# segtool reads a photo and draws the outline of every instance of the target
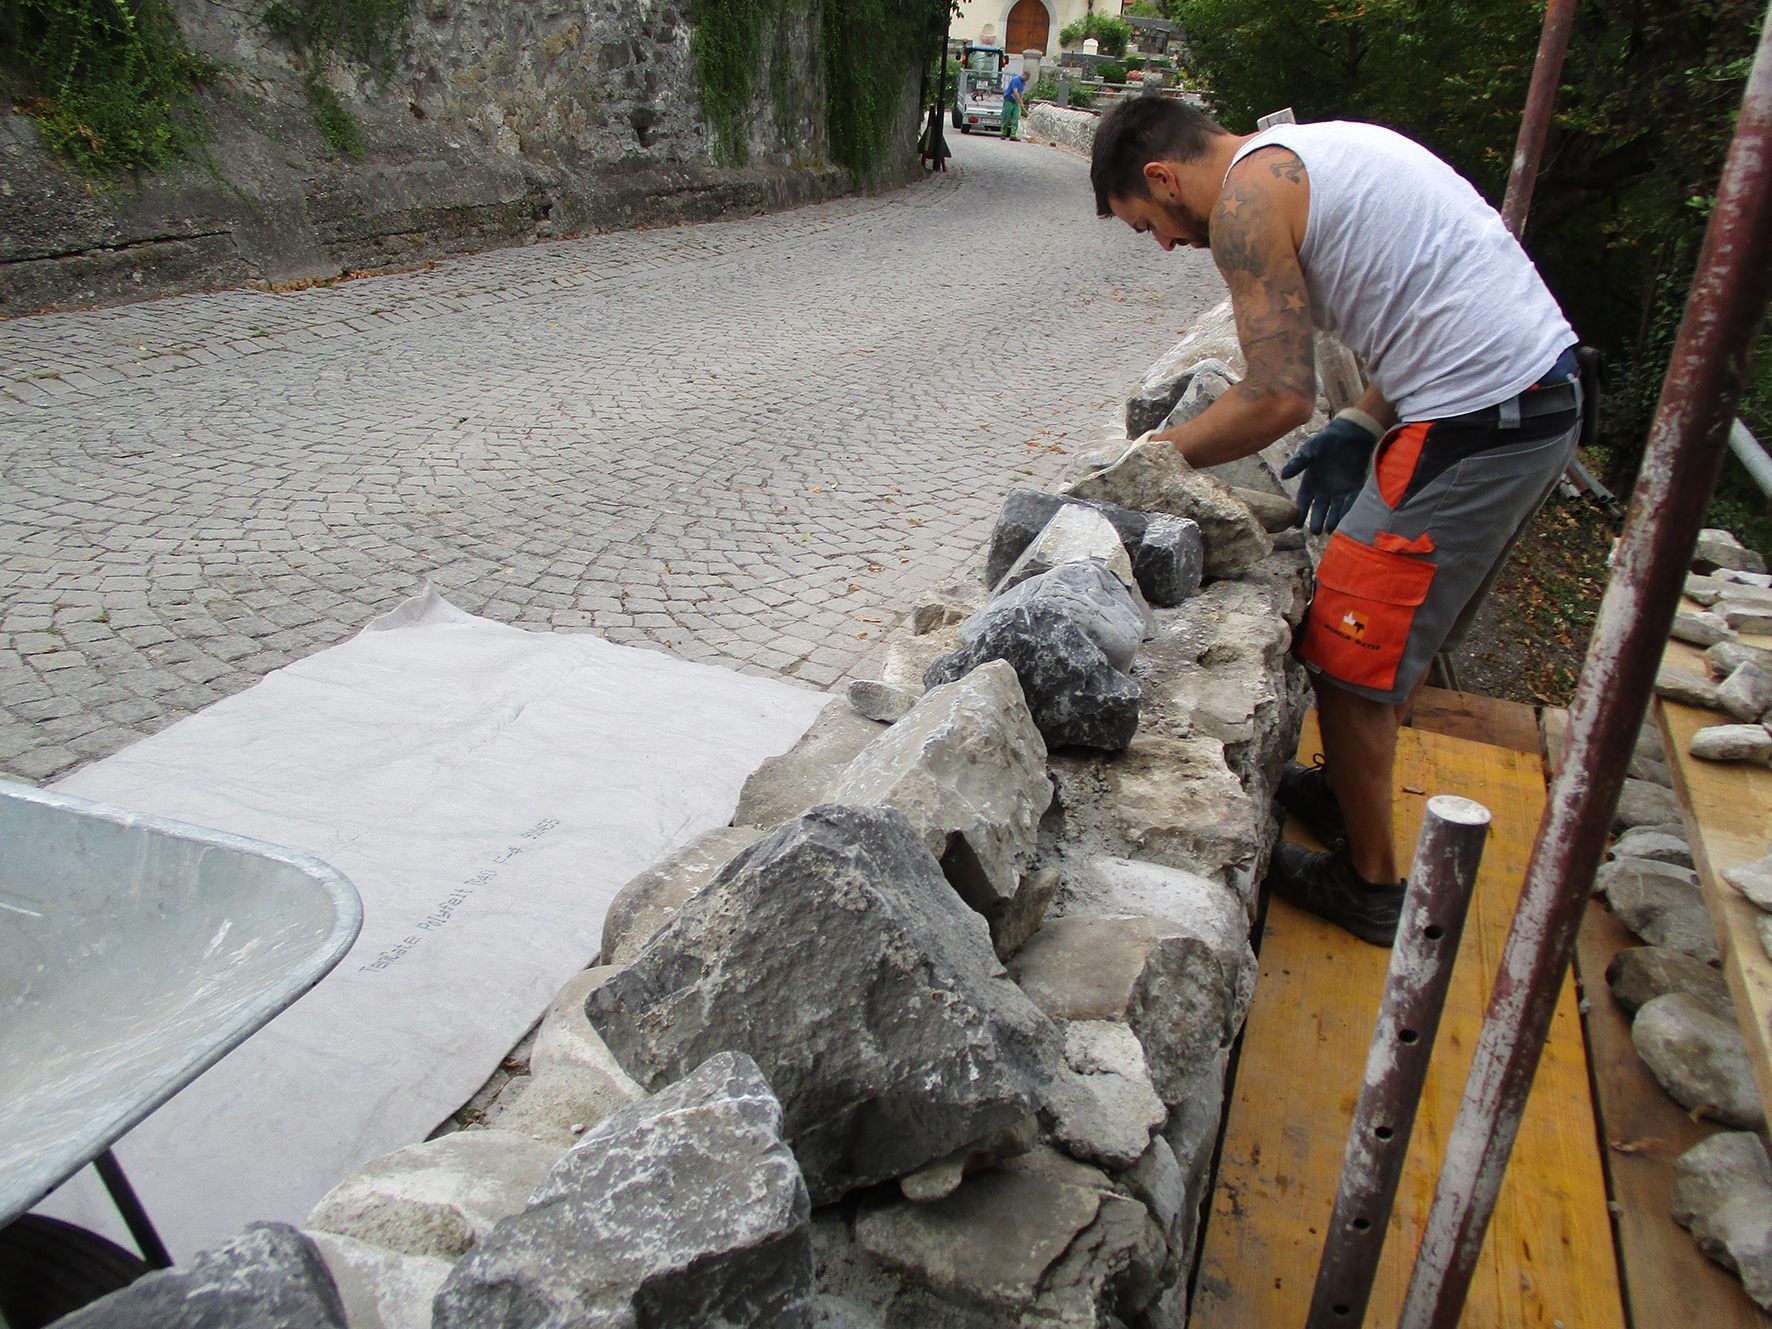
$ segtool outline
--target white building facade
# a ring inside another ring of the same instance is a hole
[[[1012,59],[1028,49],[1039,50],[1049,58],[1057,57],[1059,31],[1092,11],[1113,17],[1120,17],[1125,0],[964,0],[959,14],[954,18],[950,35],[974,43],[988,37],[985,44],[1001,45]]]

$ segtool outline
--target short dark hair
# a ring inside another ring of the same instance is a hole
[[[1100,119],[1094,140],[1091,173],[1099,216],[1111,216],[1111,198],[1145,197],[1150,191],[1142,170],[1149,161],[1191,162],[1206,154],[1212,138],[1228,132],[1200,110],[1184,103],[1151,95],[1123,100]]]

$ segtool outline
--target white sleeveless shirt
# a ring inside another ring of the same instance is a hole
[[[1231,165],[1264,146],[1286,146],[1304,162],[1309,182],[1309,216],[1299,258],[1309,291],[1313,321],[1360,356],[1370,377],[1403,421],[1439,419],[1504,402],[1539,380],[1576,337],[1534,266],[1494,209],[1451,167],[1411,140],[1388,129],[1352,121],[1273,126],[1242,146]]]

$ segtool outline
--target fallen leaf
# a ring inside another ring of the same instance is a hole
[[[1632,1155],[1663,1147],[1666,1142],[1656,1137],[1646,1137],[1639,1139],[1624,1141],[1608,1141],[1611,1149],[1622,1154]]]
[[[1425,795],[1426,791],[1421,788],[1406,785],[1402,787],[1402,792],[1418,796]]]

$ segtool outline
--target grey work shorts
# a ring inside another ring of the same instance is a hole
[[[1574,380],[1528,390],[1507,403],[1465,416],[1403,424],[1388,432],[1377,449],[1366,484],[1332,535],[1317,570],[1317,589],[1300,639],[1299,654],[1311,672],[1372,701],[1397,703],[1410,697],[1436,652],[1459,644],[1512,548],[1572,457],[1580,427],[1581,387]]]

